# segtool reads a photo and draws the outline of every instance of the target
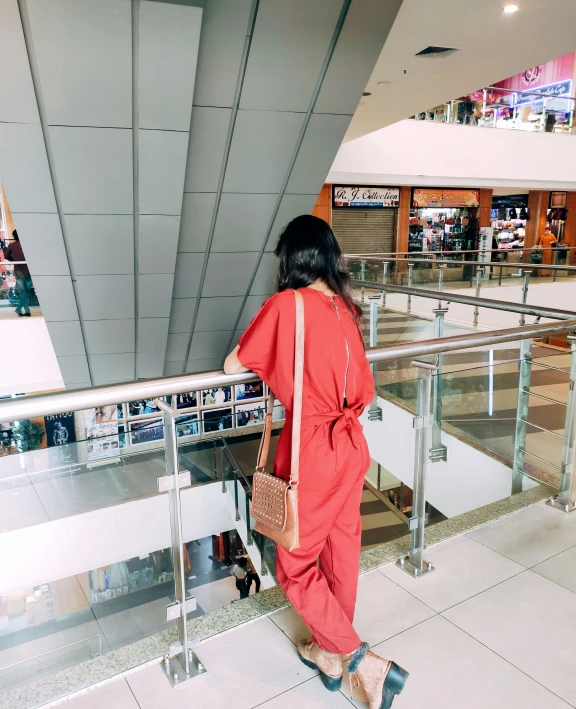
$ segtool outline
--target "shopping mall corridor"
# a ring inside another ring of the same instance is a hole
[[[391,564],[360,577],[356,624],[360,634],[381,656],[390,657],[410,671],[410,679],[403,694],[394,702],[394,709],[445,709],[449,707],[474,709],[560,709],[576,706],[576,687],[573,681],[573,661],[576,649],[576,519],[540,504],[427,550],[427,557],[436,567],[434,572],[416,581]],[[64,705],[69,709],[91,709],[108,705],[115,709],[206,708],[249,709],[253,707],[314,709],[350,706],[346,680],[341,693],[329,695],[314,672],[298,662],[294,643],[308,633],[293,609],[286,609],[200,644],[196,650],[208,673],[172,690],[156,662],[114,681],[70,698]]]

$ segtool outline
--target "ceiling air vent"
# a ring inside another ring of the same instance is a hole
[[[434,46],[429,46],[417,53],[415,56],[420,57],[439,58],[443,58],[448,56],[458,51],[458,49],[454,48]]]

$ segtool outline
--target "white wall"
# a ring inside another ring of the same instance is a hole
[[[576,140],[574,136],[444,124],[427,121],[404,120],[344,144],[338,152],[327,179],[331,183],[359,183],[392,185],[455,186],[482,187],[513,186],[517,188],[576,189],[576,176],[574,165],[576,158]]]
[[[512,476],[511,468],[444,432],[441,439],[448,448],[448,460],[429,464],[426,486],[426,500],[449,518],[509,496],[511,492]],[[366,411],[361,419],[369,447],[371,457],[408,486],[413,487],[414,454],[415,434],[412,414],[379,397],[378,401],[383,413],[383,421],[368,421]],[[525,488],[532,487],[535,483],[525,480]]]
[[[168,494],[163,494],[74,516],[0,534],[0,594],[64,578],[106,565],[171,546],[169,506]],[[235,528],[227,508],[227,495],[223,495],[221,482],[182,490],[182,514],[184,539],[188,541],[202,538]]]

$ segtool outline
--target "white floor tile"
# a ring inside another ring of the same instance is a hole
[[[373,572],[360,577],[354,624],[356,630],[363,641],[372,645],[382,641],[434,615],[432,610],[378,572]],[[311,633],[295,609],[289,608],[274,614],[271,618],[294,643],[310,637]]]
[[[576,547],[573,547],[550,558],[538,565],[531,567],[533,571],[575,593],[576,593]]]
[[[127,683],[123,678],[88,691],[73,698],[61,705],[62,709],[102,709],[106,707],[113,709],[139,709],[139,706]]]
[[[314,678],[260,705],[259,709],[293,709],[296,707],[299,709],[350,709],[351,705],[342,693],[338,692],[329,692],[322,684],[319,678]]]
[[[0,492],[0,533],[11,530],[42,523],[48,521],[48,516],[35,490],[32,485],[6,486]]]
[[[576,595],[556,584],[530,571],[526,571],[446,611],[445,617],[540,683],[570,703],[576,706],[576,685],[574,681],[574,659],[576,655]]]
[[[223,707],[227,709],[249,709],[270,699],[312,678],[316,674],[299,661],[293,645],[269,619],[263,619],[215,639],[200,646],[196,650],[198,656],[207,669],[207,673],[193,681],[174,690],[170,687],[158,664],[129,676],[127,680],[136,697],[141,709],[191,709],[213,709]]]
[[[414,579],[394,564],[386,565],[380,572],[439,613],[442,611],[524,570],[522,566],[476,542],[466,537],[461,536],[430,548],[426,553],[426,560],[433,562],[434,571],[418,579]]]
[[[570,709],[566,704],[507,662],[441,617],[437,616],[377,646],[374,651],[383,657],[392,659],[410,673],[405,689],[394,701],[393,709]],[[347,692],[346,676],[342,691]]]
[[[565,517],[554,515],[536,507],[532,507],[504,519],[493,523],[468,534],[469,537],[515,561],[525,566],[530,567],[541,562],[550,557],[576,545],[576,525]]]

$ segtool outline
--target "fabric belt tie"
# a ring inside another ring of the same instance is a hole
[[[309,415],[303,415],[302,420],[303,426],[309,427],[327,424],[331,424],[330,437],[332,448],[335,449],[335,440],[348,429],[354,447],[358,447],[356,440],[355,432],[362,433],[362,427],[358,419],[362,412],[363,408],[350,408],[346,407],[341,410],[332,411],[324,413],[320,413]]]

